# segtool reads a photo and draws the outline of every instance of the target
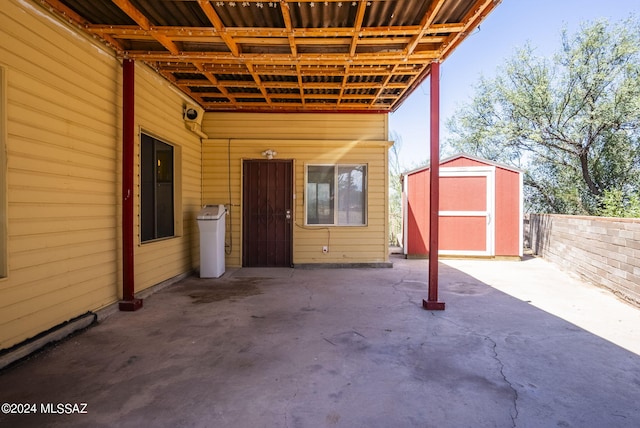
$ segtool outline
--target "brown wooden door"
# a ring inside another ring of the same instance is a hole
[[[250,267],[290,267],[292,263],[292,160],[246,160],[243,164],[243,266]]]

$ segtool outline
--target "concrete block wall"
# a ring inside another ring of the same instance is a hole
[[[640,306],[640,219],[630,219],[538,214],[530,214],[528,228],[525,221],[525,229],[528,233],[525,239],[534,253],[552,262],[592,283],[609,289],[622,298]]]

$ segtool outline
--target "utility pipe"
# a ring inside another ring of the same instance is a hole
[[[430,201],[429,224],[429,266],[428,299],[423,301],[423,308],[427,310],[445,310],[445,302],[438,302],[438,273],[439,227],[439,183],[440,155],[439,151],[440,147],[439,135],[440,93],[440,62],[432,62],[430,68]]]
[[[123,111],[122,164],[122,232],[123,282],[122,299],[119,303],[119,310],[124,311],[136,311],[144,305],[142,299],[135,298],[134,265],[134,162],[135,130],[134,126],[135,118],[134,112],[135,98],[134,88],[135,82],[135,62],[131,59],[123,59],[123,93],[122,97]]]

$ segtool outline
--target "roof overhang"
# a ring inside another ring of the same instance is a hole
[[[438,164],[442,165],[457,159],[463,158],[468,159],[491,166],[494,166],[503,169],[518,173],[524,173],[524,170],[517,168],[513,166],[502,163],[496,162],[492,160],[472,155],[465,153],[458,153],[440,160]],[[401,176],[406,176],[411,175],[425,171],[430,169],[430,162],[425,165],[405,172]]]
[[[403,101],[430,73],[430,64],[443,61],[480,23],[499,4],[499,0],[376,0],[337,1],[283,0],[278,1],[142,0],[38,0],[61,16],[112,46],[119,56],[145,62],[208,111],[308,111],[387,112],[397,109]]]

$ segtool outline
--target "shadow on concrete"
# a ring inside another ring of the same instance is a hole
[[[640,427],[640,357],[571,323],[506,294],[457,269],[441,264],[440,298],[448,304],[445,312],[428,312],[420,307],[426,295],[427,261],[396,259],[393,269],[293,270],[292,275],[273,278],[232,275],[206,280],[190,277],[147,298],[143,309],[134,313],[116,313],[96,326],[0,373],[0,402],[36,405],[36,414],[0,415],[0,426],[196,427],[511,427]],[[87,404],[83,414],[51,414],[58,404]]]

